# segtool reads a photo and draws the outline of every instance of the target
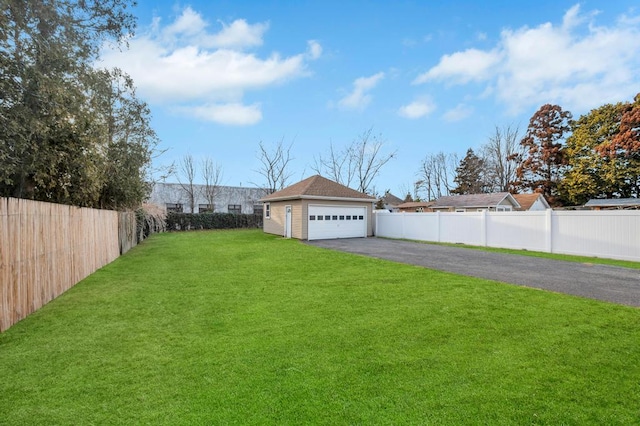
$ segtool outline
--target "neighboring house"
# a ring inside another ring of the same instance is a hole
[[[483,211],[483,210],[492,211],[510,211],[522,208],[516,200],[509,192],[502,192],[500,193],[478,194],[447,196],[438,198],[430,207],[433,211],[456,212]]]
[[[530,194],[512,194],[515,199],[521,207],[515,210],[524,211],[543,211],[547,209],[551,208],[547,201],[543,195],[538,193],[534,193]]]
[[[403,203],[397,206],[400,212],[430,212],[434,211],[431,208],[435,201],[429,201],[427,202],[409,202]]]
[[[264,203],[264,220],[263,231],[268,233],[305,240],[362,237],[373,236],[372,217],[372,210],[376,199],[318,175],[315,175],[274,193],[263,197],[260,201]]]
[[[191,211],[189,193],[180,183],[155,183],[148,202],[164,207],[168,212],[201,213],[209,212],[243,214],[262,214],[262,203],[258,201],[269,192],[265,189],[245,187],[216,186],[214,192],[214,202],[212,207],[205,196],[206,185],[194,185],[195,202],[193,211]]]
[[[385,207],[383,208],[391,212],[395,212],[399,211],[398,206],[404,202],[403,200],[394,195],[387,191],[384,196],[380,197],[377,204],[378,206],[380,203]]]
[[[635,210],[640,209],[640,198],[621,198],[617,199],[592,199],[588,201],[584,206],[593,210],[601,210],[624,209]]]

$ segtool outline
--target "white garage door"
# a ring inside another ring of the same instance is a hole
[[[321,239],[367,237],[367,232],[366,207],[323,206],[314,206],[310,205],[308,217],[308,240]]]

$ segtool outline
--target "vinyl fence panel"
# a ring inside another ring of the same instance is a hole
[[[484,235],[485,230],[483,222],[484,220],[484,212],[466,212],[462,213],[448,212],[441,212],[440,214],[440,242],[453,243],[460,243],[472,245],[484,245],[485,236]]]
[[[539,212],[470,212],[458,213],[448,212],[426,213],[391,213],[383,211],[376,211],[376,235],[383,237],[399,238],[438,242],[456,243],[501,248],[519,249],[635,261],[640,261],[640,210],[610,211],[558,211],[548,210]]]
[[[552,223],[552,252],[561,253],[628,260],[640,261],[640,210],[621,210],[619,211],[562,211],[554,212]]]
[[[491,212],[487,213],[487,235],[486,245],[492,247],[497,247],[515,249],[524,249],[534,251],[545,251],[547,248],[548,233],[547,224],[547,214],[544,210],[534,212]]]

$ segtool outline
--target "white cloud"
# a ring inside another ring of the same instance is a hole
[[[262,117],[259,104],[244,107],[242,100],[246,91],[264,89],[306,75],[306,68],[309,60],[317,59],[322,54],[322,46],[316,41],[308,41],[307,50],[293,56],[283,57],[277,53],[262,57],[246,50],[263,44],[263,36],[269,27],[268,23],[250,24],[240,18],[228,24],[222,22],[220,31],[214,32],[208,30],[209,25],[200,14],[187,6],[174,21],[163,27],[161,19],[155,19],[148,31],[129,40],[129,49],[123,52],[105,48],[102,55],[103,60],[98,66],[119,67],[131,75],[142,97],[153,103],[162,103],[176,110],[192,112],[196,118],[227,124],[249,125],[258,122]],[[224,108],[228,108],[230,113],[224,114]]]
[[[255,104],[247,106],[239,103],[230,103],[228,104],[222,104],[204,105],[187,108],[180,108],[182,112],[199,118],[206,121],[212,121],[223,124],[232,125],[250,125],[258,123],[262,118],[262,113],[259,105]]]
[[[369,93],[385,76],[384,72],[380,72],[369,77],[361,77],[355,80],[353,84],[353,91],[338,101],[338,104],[342,107],[348,109],[364,109],[371,101],[372,97]]]
[[[469,49],[463,52],[457,52],[450,55],[446,55],[441,58],[440,63],[425,73],[421,74],[414,80],[414,84],[419,84],[434,80],[453,80],[453,82],[463,84],[475,80],[484,80],[490,76],[494,66],[498,64],[500,60],[500,56],[498,52],[494,51],[487,52],[476,49]]]
[[[245,20],[240,19],[235,21],[228,25],[222,22],[223,30],[218,33],[211,36],[206,39],[206,44],[211,47],[232,48],[237,48],[259,46],[263,43],[262,36],[268,29],[269,25],[266,23],[261,23],[253,25],[249,25]]]
[[[435,104],[431,100],[427,99],[423,99],[421,100],[417,100],[406,105],[401,107],[398,111],[398,114],[403,117],[410,119],[418,119],[424,117],[428,115],[435,110]]]
[[[440,59],[439,63],[415,79],[413,83],[442,82],[449,84],[481,84],[481,90],[485,93],[491,93],[513,113],[545,103],[558,103],[566,109],[584,111],[607,102],[615,102],[631,98],[640,85],[640,20],[624,16],[611,26],[597,26],[594,21],[597,13],[582,14],[579,5],[575,5],[566,12],[560,25],[545,23],[534,28],[525,27],[502,31],[500,41],[495,47],[487,50],[470,49],[445,55]]]
[[[452,109],[446,111],[443,115],[444,120],[448,122],[457,122],[462,120],[468,117],[473,113],[474,109],[467,105],[461,103]]]
[[[321,56],[322,52],[322,46],[315,40],[311,40],[307,42],[308,46],[308,56],[313,60],[317,59]]]

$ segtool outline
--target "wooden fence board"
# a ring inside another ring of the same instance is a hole
[[[93,272],[119,256],[119,217],[118,212],[74,207],[12,198],[0,198],[0,333],[64,292]]]
[[[0,331],[7,329],[11,324],[11,317],[9,310],[12,305],[10,301],[10,275],[9,264],[10,260],[9,255],[8,215],[8,200],[0,197]]]

